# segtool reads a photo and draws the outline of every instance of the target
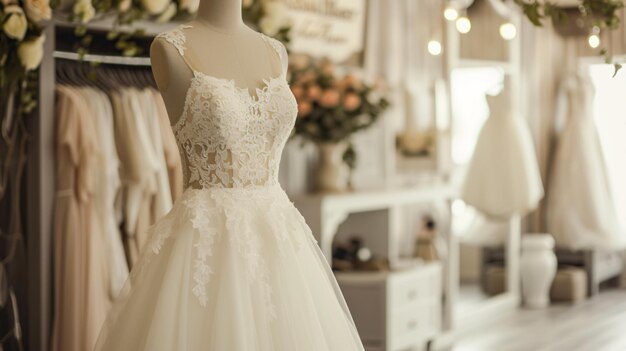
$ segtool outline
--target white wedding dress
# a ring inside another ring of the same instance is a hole
[[[236,87],[235,81],[212,77],[194,70],[182,117],[173,127],[183,161],[186,190],[167,215],[150,228],[150,240],[133,269],[119,299],[108,316],[97,343],[96,350],[117,351],[338,351],[364,350],[357,331],[332,272],[304,220],[278,184],[278,168],[282,150],[295,122],[297,105],[286,80],[286,51],[278,41],[262,36],[284,65],[280,76],[264,80],[264,87],[251,94],[247,88]],[[185,60],[185,43],[184,26],[159,35],[175,47]]]

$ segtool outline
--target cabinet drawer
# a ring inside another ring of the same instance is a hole
[[[391,306],[392,309],[404,309],[408,305],[435,298],[439,298],[441,290],[441,278],[437,270],[431,270],[420,274],[414,275],[406,279],[400,279],[391,283],[389,287],[390,288]]]
[[[394,313],[391,317],[390,324],[390,332],[394,341],[393,343],[394,347],[402,347],[405,345],[410,345],[424,341],[436,335],[440,328],[440,309],[439,304],[434,301],[428,301],[426,302],[417,304],[406,310]]]

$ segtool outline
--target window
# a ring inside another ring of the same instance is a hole
[[[618,215],[622,225],[626,227],[626,97],[626,72],[620,71],[613,79],[613,65],[598,64],[589,66],[589,73],[596,92],[593,104],[593,112],[605,158],[609,180]]]

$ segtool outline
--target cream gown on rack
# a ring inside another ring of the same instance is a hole
[[[133,270],[101,333],[96,350],[119,351],[338,351],[364,350],[345,302],[329,267],[303,218],[278,184],[278,168],[282,150],[295,122],[297,105],[286,81],[286,52],[279,42],[264,36],[264,41],[275,51],[283,66],[282,75],[263,80],[264,86],[253,94],[246,88],[237,87],[234,81],[212,77],[195,70],[186,98],[183,115],[173,128],[182,157],[186,189],[168,214],[149,229],[149,240]],[[161,35],[185,58],[185,36],[179,27]]]

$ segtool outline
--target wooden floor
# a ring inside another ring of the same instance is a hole
[[[489,323],[480,329],[459,337],[453,346],[439,349],[437,351],[626,351],[626,289],[613,289],[599,293],[596,297],[576,305],[554,305],[544,310],[533,310],[521,309],[512,314]]]

